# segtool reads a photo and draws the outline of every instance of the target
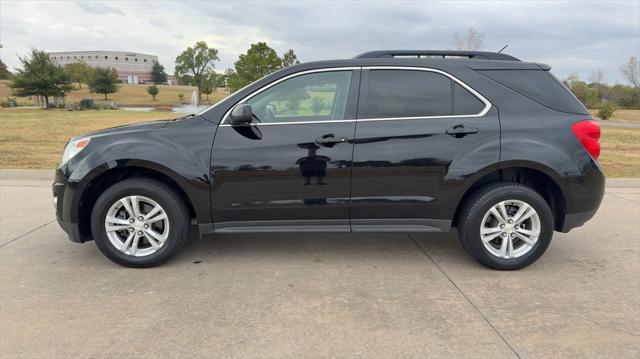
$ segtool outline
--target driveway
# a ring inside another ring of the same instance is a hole
[[[556,234],[548,252],[534,265],[516,272],[491,271],[475,263],[464,254],[454,234],[288,235],[227,235],[201,240],[194,238],[175,259],[160,268],[135,270],[119,267],[103,257],[93,243],[79,244],[70,243],[54,221],[49,181],[28,173],[0,181],[0,356],[5,358],[132,357],[258,357],[269,358],[292,357],[435,357],[487,358],[532,357],[588,357],[637,358],[640,354],[640,191],[637,180],[609,182],[626,188],[608,187],[603,205],[594,220],[568,234]]]

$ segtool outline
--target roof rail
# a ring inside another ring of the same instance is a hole
[[[520,60],[512,56],[506,54],[493,52],[471,51],[445,50],[379,50],[375,51],[366,52],[356,56],[355,58],[465,58],[472,59],[495,60],[520,61]]]

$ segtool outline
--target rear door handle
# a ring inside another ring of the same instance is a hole
[[[451,136],[455,138],[461,138],[467,135],[474,134],[478,133],[480,131],[476,128],[470,127],[466,127],[463,125],[456,125],[452,127],[451,127],[446,130],[446,134]]]
[[[337,137],[336,137],[332,134],[328,134],[316,139],[315,142],[320,145],[327,146],[332,146],[336,144],[343,143],[348,141],[348,138],[343,136]]]

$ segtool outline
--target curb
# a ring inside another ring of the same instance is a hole
[[[46,181],[53,181],[55,175],[54,170],[42,170],[20,169],[0,169],[0,180],[13,180]],[[640,178],[607,178],[606,183],[606,187],[611,188],[640,188]]]

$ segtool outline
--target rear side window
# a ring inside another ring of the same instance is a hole
[[[425,71],[405,70],[370,70],[367,88],[368,92],[366,107],[364,113],[364,118],[393,118],[462,115],[472,115],[480,113],[485,105],[479,99],[450,78],[439,73]]]
[[[482,70],[481,73],[526,97],[536,102],[554,110],[562,112],[581,114],[586,114],[588,113],[582,104],[570,93],[568,89],[563,85],[548,72],[543,70]]]
[[[481,112],[484,108],[485,104],[467,90],[457,83],[452,81],[453,83],[453,104],[452,115],[461,115],[476,114]]]

